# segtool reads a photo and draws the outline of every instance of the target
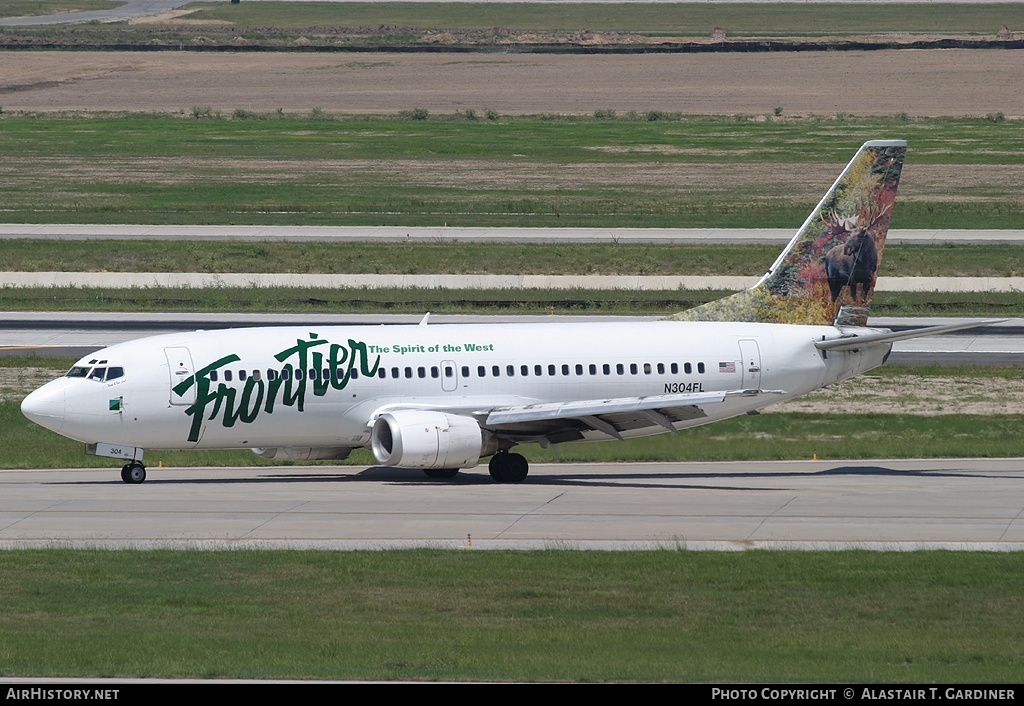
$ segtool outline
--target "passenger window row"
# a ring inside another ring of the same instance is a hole
[[[704,374],[706,369],[704,362],[698,362],[695,366],[688,362],[682,364],[646,363],[586,364],[508,365],[476,366],[475,370],[470,366],[462,365],[459,371],[463,378],[478,377],[551,377],[613,375],[619,376],[645,374],[678,374],[681,368],[685,374],[692,374],[695,367],[698,374]],[[447,379],[455,377],[455,367],[451,365],[431,366],[380,367],[377,372],[377,378],[412,379],[439,378],[443,375]],[[267,369],[265,375],[268,380],[283,379],[335,380],[345,379],[346,370],[342,368],[332,370],[328,368],[303,371],[286,368],[281,370]],[[90,361],[88,365],[72,367],[65,376],[71,378],[85,378],[102,381],[113,380],[124,376],[124,369],[118,366],[104,367],[107,361]],[[209,375],[212,382],[218,382],[222,374],[224,382],[244,381],[251,377],[255,380],[262,380],[264,373],[258,369],[250,371],[241,369],[237,370],[211,371]],[[359,379],[359,371],[354,368],[347,372],[349,379]]]
[[[307,371],[289,368],[279,369],[267,369],[265,373],[267,380],[288,380],[292,379],[299,380],[305,378],[312,380],[334,380],[345,379],[346,369],[340,368],[333,371],[329,368],[321,369],[311,369]],[[244,381],[250,377],[258,381],[263,379],[264,373],[258,369],[250,371],[240,369],[236,371],[228,370],[218,371],[214,370],[209,373],[210,381],[215,382],[219,381],[222,372],[224,382],[231,382],[235,380]],[[355,379],[359,378],[359,371],[354,368],[348,371],[348,379]]]

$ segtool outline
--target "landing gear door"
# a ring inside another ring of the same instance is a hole
[[[175,392],[174,388],[194,375],[195,370],[190,352],[187,347],[168,347],[164,349],[169,371],[170,405],[192,405],[196,400],[196,386],[195,381],[179,394]]]
[[[754,340],[740,340],[739,344],[741,356],[742,372],[742,389],[749,390],[755,390],[760,389],[761,381],[761,362],[758,343]]]

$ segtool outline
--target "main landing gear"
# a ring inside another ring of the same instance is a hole
[[[131,484],[142,484],[146,479],[146,468],[140,461],[133,461],[124,466],[121,471],[121,478],[123,482]]]
[[[506,451],[501,451],[493,455],[489,463],[489,473],[497,483],[520,483],[528,476],[529,464],[525,457],[517,453],[510,453]]]

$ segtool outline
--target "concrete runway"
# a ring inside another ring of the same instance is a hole
[[[117,469],[0,471],[0,548],[32,547],[354,549],[433,547],[472,549],[527,549],[566,548],[616,550],[683,548],[694,550],[791,549],[870,549],[883,550],[950,549],[1016,551],[1024,549],[1024,459],[971,459],[620,464],[537,464],[523,485],[495,485],[482,465],[448,481],[430,481],[418,471],[343,466],[150,469],[150,480],[136,487],[120,482]]]

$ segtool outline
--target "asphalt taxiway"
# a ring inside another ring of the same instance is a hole
[[[556,548],[622,550],[662,548],[698,550],[789,549],[867,549],[890,550],[942,549],[1021,551],[1024,543],[1024,459],[959,459],[955,460],[900,460],[602,464],[535,464],[527,481],[517,485],[494,484],[483,465],[445,481],[430,480],[418,471],[371,467],[319,466],[239,468],[150,468],[150,479],[137,487],[120,482],[117,469],[0,471],[0,548],[58,547],[151,548],[372,549],[430,547],[472,550]]]

